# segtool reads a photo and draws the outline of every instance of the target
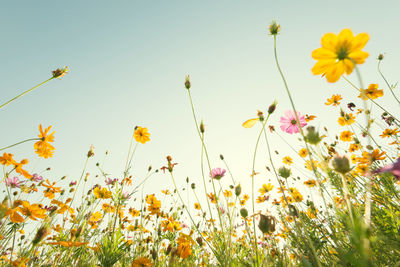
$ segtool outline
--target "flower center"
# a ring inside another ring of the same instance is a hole
[[[292,125],[296,125],[297,124],[295,119],[294,119],[290,121],[292,122],[291,123]]]
[[[350,44],[346,43],[348,42],[343,42],[342,44],[337,47],[336,52],[338,60],[343,60],[347,58],[348,58]]]

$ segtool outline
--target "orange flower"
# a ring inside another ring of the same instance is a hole
[[[47,178],[46,183],[41,184],[48,189],[46,189],[43,192],[45,197],[50,198],[48,199],[53,199],[55,197],[55,193],[57,193],[61,192],[61,187],[55,187],[53,186],[57,183],[53,182],[53,184],[50,184],[49,180]]]
[[[378,84],[370,84],[368,88],[369,89],[360,89],[360,95],[357,97],[364,99],[362,100],[375,99],[383,96],[383,92],[382,88],[380,91],[378,88]]]
[[[178,248],[178,254],[180,258],[185,259],[189,257],[192,253],[191,244],[194,243],[191,239],[191,237],[182,233],[181,233],[178,239],[177,238]]]
[[[308,153],[307,149],[303,148],[304,149],[300,149],[299,154],[302,158],[305,158],[308,154]]]
[[[40,134],[37,136],[41,139],[33,145],[36,153],[41,157],[46,158],[52,157],[53,154],[55,149],[49,142],[54,142],[54,135],[55,131],[54,131],[50,134],[48,134],[52,126],[47,127],[43,132],[43,130],[42,126],[40,123],[39,128]]]
[[[381,135],[379,135],[383,138],[387,138],[392,136],[396,136],[399,132],[398,128],[394,128],[396,129],[391,130],[393,129],[385,129]]]
[[[11,165],[15,165],[13,164],[16,163],[14,159],[13,158],[13,154],[5,153],[4,153],[2,157],[0,155],[0,164],[7,166]]]
[[[36,221],[38,217],[39,218],[42,219],[46,218],[46,210],[41,208],[38,204],[29,205],[31,204],[27,201],[22,201],[22,206],[20,209],[20,210],[23,214],[31,219]]]
[[[140,257],[142,258],[135,259],[132,263],[132,267],[144,267],[153,266],[153,262],[149,259],[145,257]]]
[[[351,141],[353,133],[350,131],[343,131],[340,135],[340,140],[347,142]]]
[[[337,95],[332,95],[332,97],[327,99],[327,102],[324,104],[327,105],[338,106],[340,104],[340,100],[342,100],[342,96],[339,94],[335,94]]]
[[[106,199],[111,198],[112,194],[109,190],[106,189],[108,188],[101,188],[97,187],[93,190],[93,194],[94,194],[96,198]]]
[[[31,178],[33,176],[29,174],[26,170],[22,169],[23,165],[24,165],[28,164],[28,160],[27,159],[23,159],[20,163],[14,161],[14,165],[15,171],[21,175],[22,175],[27,178]]]
[[[339,117],[338,122],[341,126],[350,125],[355,122],[355,118],[352,113],[347,114],[343,115],[345,116]]]
[[[83,242],[67,241],[59,241],[55,242],[50,242],[46,244],[53,245],[59,245],[65,247],[78,247],[83,246],[89,243],[87,242]]]

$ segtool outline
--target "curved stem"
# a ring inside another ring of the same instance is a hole
[[[384,80],[387,85],[393,96],[400,105],[400,101],[394,93],[392,88],[383,74],[380,69],[381,60],[379,60],[377,68],[379,73]]]
[[[10,148],[23,143],[30,141],[41,140],[41,138],[29,138],[31,139],[27,139],[25,140],[14,144],[3,148],[0,148],[0,151]]]

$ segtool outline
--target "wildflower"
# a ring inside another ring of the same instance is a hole
[[[13,158],[13,154],[5,153],[4,152],[3,156],[0,156],[0,164],[4,165],[5,166],[13,165],[15,162],[15,160]]]
[[[36,174],[33,174],[31,179],[36,182],[39,182],[43,180],[43,177],[38,175],[39,174],[34,173]]]
[[[96,211],[98,212],[92,213],[92,214],[90,218],[89,217],[89,222],[94,223],[95,223],[99,222],[102,218],[103,216],[101,212],[100,211]]]
[[[149,258],[143,257],[139,257],[141,258],[135,259],[132,263],[132,267],[144,267],[153,266],[153,262]]]
[[[63,67],[65,68],[57,68],[56,70],[52,71],[52,77],[55,78],[60,78],[64,76],[69,70],[68,66]]]
[[[157,199],[154,194],[151,194],[146,196],[146,202],[149,206],[148,205],[148,209],[151,215],[159,214],[160,213],[161,205],[161,201],[157,200]]]
[[[340,136],[340,140],[347,142],[351,141],[352,139],[352,135],[353,135],[355,134],[350,131],[344,131],[342,132],[341,132]]]
[[[399,132],[398,128],[394,128],[396,129],[391,130],[393,129],[385,129],[380,136],[383,138],[387,138],[392,136],[396,136]]]
[[[88,244],[88,242],[84,242],[68,241],[59,241],[55,242],[50,242],[45,244],[54,245],[59,245],[65,247],[77,247],[84,246]]]
[[[337,81],[345,72],[347,75],[351,74],[356,64],[362,64],[369,55],[367,52],[361,51],[369,40],[369,35],[365,33],[361,33],[355,36],[350,29],[343,29],[338,35],[331,33],[327,33],[322,37],[321,42],[322,47],[317,49],[312,52],[312,57],[319,62],[317,62],[312,69],[313,75],[319,75],[326,76],[327,81],[332,83]]]
[[[349,148],[349,152],[354,152],[360,149],[361,147],[361,145],[359,144],[350,144]]]
[[[373,173],[376,174],[384,172],[389,172],[393,174],[397,179],[400,179],[400,158],[398,158],[395,163],[387,165],[387,166],[380,168],[379,169],[374,171]]]
[[[307,132],[305,137],[305,141],[311,144],[316,145],[326,136],[320,136],[319,132],[316,130],[314,126],[308,126],[307,128]]]
[[[262,188],[259,189],[259,191],[261,194],[265,194],[272,190],[274,186],[269,183],[267,184],[269,185],[264,184],[263,183]]]
[[[223,193],[226,198],[228,198],[232,196],[232,191],[228,190],[225,190]]]
[[[34,146],[35,151],[40,157],[47,158],[52,157],[53,154],[55,149],[49,142],[54,142],[54,135],[55,131],[53,131],[50,135],[49,132],[52,126],[47,127],[43,132],[42,124],[40,124],[39,127],[40,134],[37,136],[41,139],[35,143]]]
[[[285,157],[284,157],[282,161],[283,161],[284,164],[291,165],[293,164],[293,161],[291,157],[287,156]]]
[[[350,114],[344,114],[343,116],[339,117],[338,122],[341,126],[350,125],[355,122],[355,118],[352,113],[348,113]]]
[[[218,168],[214,168],[213,170],[212,168],[210,175],[213,179],[220,180],[225,175],[226,171],[225,169]]]
[[[332,95],[332,97],[327,99],[327,102],[324,104],[327,105],[338,106],[340,104],[340,100],[342,100],[342,96],[339,94],[335,94],[337,95]]]
[[[280,127],[282,131],[283,131],[290,134],[297,133],[299,132],[299,130],[295,114],[293,111],[287,110],[285,113],[285,117],[281,117],[280,120],[281,124],[282,123]],[[303,127],[307,125],[304,115],[302,115],[298,112],[297,111],[297,115],[299,119],[300,126]]]
[[[18,177],[14,177],[14,178],[9,177],[5,179],[5,181],[6,185],[11,187],[12,188],[20,188],[20,183]]]
[[[23,159],[20,163],[16,162],[12,163],[14,164],[15,171],[21,175],[22,175],[27,178],[31,178],[33,176],[29,174],[26,170],[22,169],[23,165],[24,165],[28,164],[28,160],[27,159]]]
[[[36,221],[38,219],[36,218],[44,219],[46,216],[45,211],[46,213],[46,210],[41,208],[38,204],[29,205],[31,204],[27,201],[22,201],[22,206],[20,209],[21,213],[23,213],[23,214],[31,219]]]
[[[369,153],[366,151],[364,151],[361,158],[358,158],[358,160],[360,163],[367,164],[369,163],[369,159],[371,159],[371,163],[372,162],[380,160],[383,160],[387,157],[383,156],[387,153],[385,152],[380,152],[379,149],[376,149],[371,152],[373,153]]]
[[[111,198],[112,194],[110,191],[105,188],[101,188],[97,187],[93,190],[93,194],[94,194],[96,198],[106,199]]]
[[[315,186],[316,184],[316,180],[312,179],[305,181],[304,184],[309,187],[310,187],[310,188]]]
[[[25,221],[25,219],[17,212],[20,212],[20,208],[19,207],[16,207],[12,208],[8,208],[4,215],[9,217],[11,221],[11,222],[16,223],[21,223]]]
[[[314,115],[310,115],[306,114],[305,117],[305,121],[308,122],[313,120],[317,117]]]
[[[308,150],[304,148],[302,149],[300,149],[299,153],[300,157],[305,158],[308,154]]]
[[[191,240],[191,237],[182,233],[180,233],[180,235],[177,240],[178,246],[178,250],[177,254],[178,254],[180,258],[185,259],[189,257],[192,253],[191,244],[195,242]]]
[[[299,191],[295,188],[289,188],[289,191],[292,197],[295,202],[301,202],[303,199],[303,197]]]
[[[150,141],[150,132],[149,134],[147,128],[142,128],[144,127],[137,126],[135,129],[134,133],[134,137],[136,141],[141,143],[143,144],[149,141]]]
[[[264,202],[268,200],[269,198],[269,196],[259,196],[256,200],[257,204],[258,202],[259,204]]]
[[[317,168],[319,164],[319,162],[315,160],[312,160],[312,164],[310,160],[307,160],[305,164],[306,169],[311,170],[313,170],[313,168]]]
[[[360,89],[360,95],[357,97],[364,99],[362,100],[375,99],[383,96],[383,92],[382,88],[380,91],[378,88],[378,84],[370,84],[368,87],[368,89]]]
[[[112,178],[107,178],[105,181],[105,182],[107,185],[111,185],[115,184],[118,180],[117,178],[111,179]]]
[[[276,35],[280,32],[281,26],[279,24],[278,25],[276,21],[272,21],[270,25],[269,24],[269,29],[270,35]]]
[[[195,204],[194,202],[194,207],[196,210],[200,210],[201,208],[200,204],[196,202]]]
[[[210,199],[211,203],[217,204],[215,203],[217,203],[217,199],[215,195],[213,193],[209,193],[208,195],[207,193],[207,197]]]
[[[167,219],[162,221],[161,224],[163,232],[170,231],[168,232],[173,232],[181,230],[182,228],[179,222],[175,221],[176,220],[172,217],[170,217]]]
[[[129,214],[133,217],[138,217],[140,215],[140,211],[133,208],[130,208],[129,210]]]
[[[165,190],[161,190],[162,193],[166,195],[170,195],[172,193],[167,189]]]
[[[178,164],[179,163],[172,163],[172,158],[171,156],[167,156],[166,158],[168,163],[168,166],[164,166],[159,169],[163,170],[163,172],[164,174],[166,169],[167,170],[172,173],[174,166]]]

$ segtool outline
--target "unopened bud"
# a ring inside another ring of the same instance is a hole
[[[205,132],[205,128],[203,122],[204,121],[201,121],[200,125],[199,129],[200,127],[200,132],[203,133]]]
[[[241,194],[242,189],[240,184],[236,186],[235,189],[235,195],[238,196]]]
[[[272,114],[275,110],[277,105],[277,101],[276,100],[269,106],[268,110],[268,114]]]
[[[185,83],[184,83],[187,90],[188,88],[188,91],[191,87],[190,76],[188,75],[186,75],[185,79]]]
[[[340,173],[345,174],[351,170],[350,165],[349,159],[345,156],[341,156],[343,157],[337,155],[333,158],[332,165],[334,170]]]
[[[270,35],[277,35],[280,31],[280,25],[276,23],[278,22],[275,21],[271,21],[273,22],[269,25],[269,29]]]
[[[248,212],[246,208],[241,208],[240,210],[240,214],[243,218],[247,218],[248,214]]]
[[[260,221],[258,226],[261,231],[265,234],[266,233],[270,233],[275,231],[276,220],[273,216],[260,214]]]
[[[279,175],[284,178],[288,178],[291,174],[291,170],[283,166],[284,167],[279,168],[278,171]]]

